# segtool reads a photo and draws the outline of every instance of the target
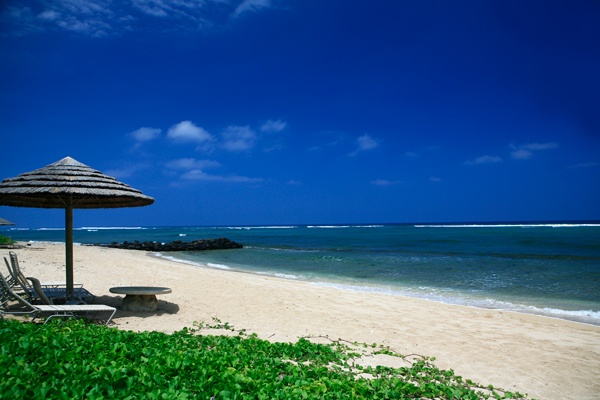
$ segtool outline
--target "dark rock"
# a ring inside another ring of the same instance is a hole
[[[243,245],[225,238],[220,238],[216,239],[204,239],[188,242],[184,242],[179,240],[167,243],[164,243],[149,241],[142,242],[138,241],[130,242],[126,241],[122,243],[115,242],[108,244],[103,244],[99,246],[114,248],[136,250],[141,250],[155,252],[182,251],[200,251],[226,249],[236,249],[243,248]]]

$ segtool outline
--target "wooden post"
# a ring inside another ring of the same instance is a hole
[[[73,288],[74,284],[73,275],[73,219],[72,196],[69,194],[66,200],[65,219],[65,229],[66,263],[66,280],[67,290],[66,294],[68,300],[73,298]]]

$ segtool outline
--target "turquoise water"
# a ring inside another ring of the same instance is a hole
[[[289,226],[263,227],[159,227],[109,228],[85,227],[74,230],[74,242],[86,244],[149,240],[163,242],[223,237],[242,243],[246,247],[238,250],[166,253],[162,256],[204,267],[228,269],[309,281],[316,285],[327,285],[355,291],[366,291],[423,298],[448,303],[537,314],[600,325],[600,224],[562,224],[403,225]],[[49,241],[64,241],[64,230],[3,230],[16,240]]]

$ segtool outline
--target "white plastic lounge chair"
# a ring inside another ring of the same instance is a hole
[[[15,279],[10,265],[5,256],[4,259],[4,260],[8,270],[9,274],[9,275],[5,277],[5,279],[11,288],[12,288],[18,285],[18,283],[16,279]]]
[[[54,305],[50,304],[34,305],[29,302],[14,292],[2,274],[0,274],[0,316],[4,319],[4,314],[23,315],[31,316],[33,321],[34,319],[45,316],[45,323],[54,318],[63,317],[71,317],[75,318],[83,314],[92,314],[92,318],[99,313],[104,312],[111,314],[106,321],[106,325],[108,325],[116,312],[116,308],[105,305],[88,304],[68,305]],[[34,278],[34,284],[39,285],[39,281]],[[46,297],[43,301],[50,301]],[[16,302],[18,304],[8,304]]]
[[[40,286],[36,289],[31,285],[20,269],[17,255],[13,252],[9,252],[11,261],[9,266],[8,262],[5,257],[5,263],[6,263],[12,278],[9,284],[15,282],[20,288],[22,293],[29,301],[34,302],[40,299],[40,292],[42,292],[50,299],[67,299],[66,286],[59,282],[54,282],[50,283],[46,282],[40,282]],[[72,300],[76,300],[84,303],[93,300],[94,295],[86,289],[82,287],[74,287],[73,291]]]
[[[20,268],[17,255],[15,252],[9,251],[9,255],[11,259],[11,264],[14,271],[20,276],[24,276]],[[41,286],[42,288],[49,287],[66,287],[66,281],[40,281]],[[73,284],[74,288],[83,287],[83,283],[75,282]]]

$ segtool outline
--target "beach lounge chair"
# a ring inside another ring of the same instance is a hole
[[[20,268],[17,253],[10,251],[9,254],[11,261],[12,268],[21,276],[24,276]],[[41,287],[66,287],[66,281],[40,281]],[[73,284],[74,287],[83,287],[83,283],[75,282]]]
[[[116,312],[116,308],[105,305],[88,304],[66,305],[54,305],[50,304],[34,305],[16,293],[10,286],[2,274],[0,274],[0,315],[3,319],[5,314],[30,316],[34,320],[40,317],[46,317],[45,323],[54,318],[65,317],[70,317],[75,318],[84,315],[92,315],[92,319],[99,313],[111,313],[104,324],[108,325]],[[34,284],[39,285],[39,281],[34,278]],[[49,299],[44,296],[42,299],[49,302]]]
[[[66,284],[59,282],[40,282],[40,286],[37,290],[31,285],[28,279],[23,274],[20,268],[17,255],[13,252],[9,252],[10,260],[10,266],[5,257],[5,262],[10,273],[11,277],[9,284],[13,284],[20,288],[20,293],[31,302],[35,302],[40,299],[40,291],[43,291],[46,297],[52,300],[64,299],[67,300],[76,300],[80,302],[88,302],[93,300],[94,295],[80,285],[79,287],[74,287],[72,298],[68,299],[66,291]]]
[[[9,273],[5,278],[5,279],[11,288],[17,286],[18,284],[17,280],[14,278],[12,270],[10,265],[8,261],[5,256],[4,260],[7,267]]]

